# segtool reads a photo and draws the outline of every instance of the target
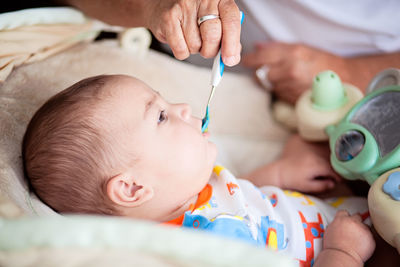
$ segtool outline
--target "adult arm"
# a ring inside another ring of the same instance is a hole
[[[240,40],[240,19],[239,10],[234,0],[130,0],[59,0],[59,2],[71,5],[81,10],[87,15],[98,19],[112,25],[117,25],[129,27],[145,27],[151,30],[155,37],[160,41],[168,44],[171,48],[175,57],[181,60],[186,59],[191,54],[199,53],[204,57],[209,58],[216,55],[220,47],[223,61],[226,65],[231,66],[236,65],[240,60],[240,53],[241,49]],[[199,26],[197,24],[197,19],[208,14],[220,15],[220,19],[207,20]]]
[[[258,44],[254,52],[243,56],[243,64],[254,69],[266,64],[270,69],[267,77],[273,86],[273,90],[279,98],[290,103],[294,103],[303,92],[311,87],[313,77],[321,71],[326,70],[332,70],[337,73],[343,82],[351,83],[364,91],[371,80],[377,73],[386,68],[393,67],[400,68],[400,52],[345,58],[308,46],[300,44],[291,44],[276,42]]]

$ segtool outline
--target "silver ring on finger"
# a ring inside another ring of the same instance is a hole
[[[265,65],[263,65],[257,69],[255,73],[256,75],[256,76],[262,85],[267,91],[271,91],[272,87],[273,89],[273,85],[271,82],[268,78],[268,74],[270,70],[269,66]]]
[[[217,15],[210,14],[208,15],[203,16],[199,18],[198,18],[197,22],[198,26],[202,25],[200,24],[208,20],[217,19],[221,18]]]

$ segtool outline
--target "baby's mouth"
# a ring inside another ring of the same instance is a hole
[[[208,132],[204,132],[203,131],[202,136],[208,139],[210,137],[210,133],[207,131]]]

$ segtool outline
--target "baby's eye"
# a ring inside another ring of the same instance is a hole
[[[158,120],[158,124],[159,124],[167,120],[168,118],[166,113],[165,110],[162,110],[160,113]]]

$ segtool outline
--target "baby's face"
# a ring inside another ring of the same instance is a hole
[[[156,92],[143,83],[129,76],[116,76],[107,85],[111,95],[109,108],[104,112],[103,117],[111,127],[116,127],[112,130],[113,138],[134,154],[136,158],[133,168],[135,175],[145,177],[145,181],[151,184],[154,189],[154,197],[166,211],[177,207],[189,198],[197,194],[208,183],[217,154],[216,146],[207,140],[209,135],[201,133],[201,119],[192,116],[191,108],[186,104],[171,104],[167,102]]]

